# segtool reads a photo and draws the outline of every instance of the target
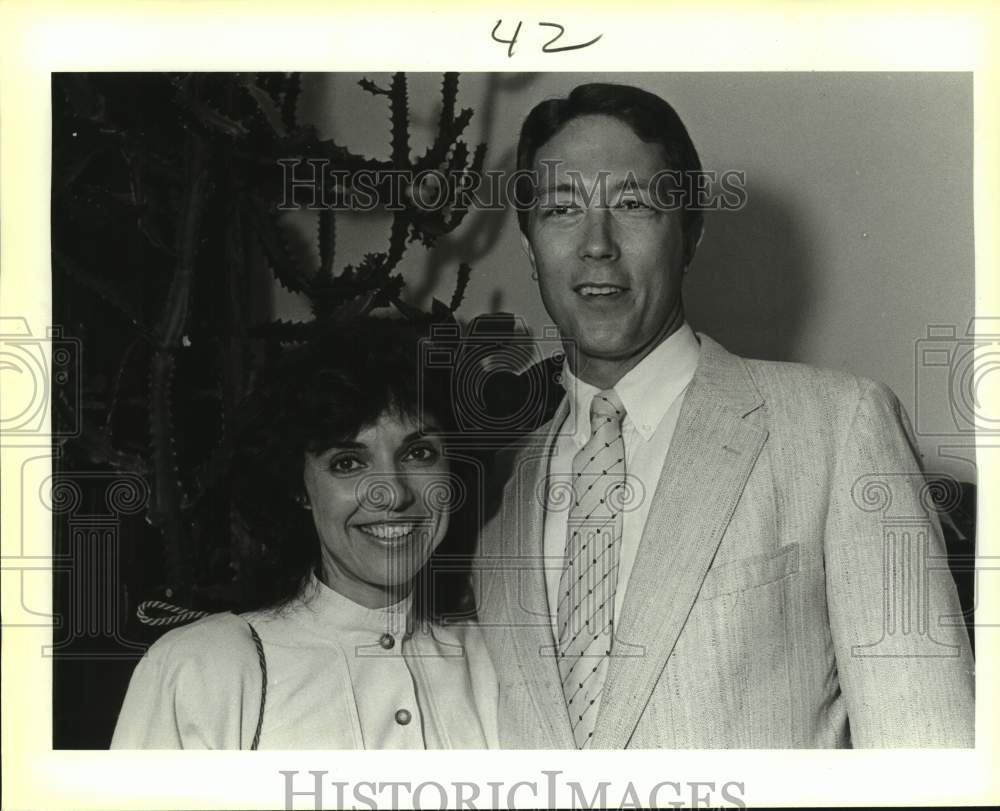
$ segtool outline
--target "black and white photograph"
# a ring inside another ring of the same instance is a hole
[[[45,144],[49,321],[3,306],[4,504],[5,652],[14,637],[45,639],[16,649],[48,668],[37,697],[51,721],[36,729],[52,756],[152,765],[163,753],[258,750],[238,767],[269,776],[261,807],[745,807],[759,802],[752,769],[648,773],[660,755],[734,765],[740,752],[791,764],[806,751],[847,750],[893,757],[892,768],[976,756],[996,730],[982,724],[993,697],[975,664],[992,643],[983,473],[996,420],[994,347],[1000,322],[983,303],[977,73],[963,69],[599,70],[580,61],[518,71],[517,52],[596,61],[606,34],[593,16],[560,23],[492,14],[481,45],[508,70],[410,68],[330,70],[279,69],[262,57],[259,69],[51,69],[47,77]],[[493,781],[437,767],[456,779],[380,783],[340,764],[409,764],[449,749],[461,763],[519,763]],[[944,798],[959,788],[921,766],[921,778]],[[614,784],[590,767],[595,752],[615,763]],[[126,808],[110,794],[84,804]]]

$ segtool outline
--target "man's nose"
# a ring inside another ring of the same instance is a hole
[[[584,259],[612,260],[618,258],[619,251],[614,229],[614,224],[611,210],[606,206],[596,206],[587,209],[584,215],[583,230],[580,246],[580,257]]]
[[[363,503],[366,508],[375,512],[402,512],[412,505],[415,499],[415,489],[407,474],[401,471],[393,471],[380,474],[370,480],[363,495]]]

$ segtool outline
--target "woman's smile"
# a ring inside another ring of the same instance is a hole
[[[417,530],[429,531],[432,525],[430,521],[404,520],[389,521],[355,525],[356,529],[378,540],[395,545],[399,545],[414,540],[418,535]]]

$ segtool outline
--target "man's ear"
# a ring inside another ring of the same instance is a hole
[[[691,228],[685,239],[684,272],[687,273],[693,260],[697,250],[700,245],[704,235],[704,223],[701,219],[695,228]]]
[[[520,239],[523,250],[530,262],[533,271],[537,272],[536,263],[534,252],[529,240],[523,229],[520,233]]]

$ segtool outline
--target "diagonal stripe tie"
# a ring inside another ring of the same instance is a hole
[[[574,500],[569,513],[564,567],[560,580],[557,619],[558,629],[558,661],[565,699],[577,747],[586,749],[592,739],[612,645],[614,622],[614,608],[622,531],[621,496],[615,496],[625,483],[625,454],[621,426],[626,412],[613,388],[595,394],[591,406],[591,438],[575,456],[572,463]]]

